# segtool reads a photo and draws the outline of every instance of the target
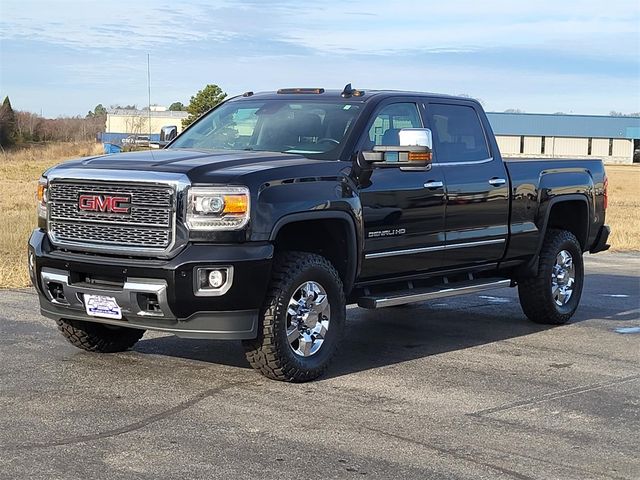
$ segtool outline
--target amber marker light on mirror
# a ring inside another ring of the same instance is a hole
[[[408,155],[408,160],[411,162],[426,162],[431,161],[432,157],[431,152],[409,152]]]

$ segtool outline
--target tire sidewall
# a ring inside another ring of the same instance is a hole
[[[341,285],[337,283],[331,272],[325,268],[314,264],[301,272],[291,277],[287,283],[287,288],[282,290],[278,303],[278,307],[276,323],[278,342],[281,346],[281,352],[289,358],[290,363],[300,370],[311,371],[323,369],[334,354],[342,334],[346,315],[344,297]],[[325,339],[319,351],[308,357],[302,357],[296,354],[291,347],[286,335],[287,325],[287,312],[289,300],[299,287],[307,281],[313,281],[319,283],[326,291],[330,307],[330,320]]]

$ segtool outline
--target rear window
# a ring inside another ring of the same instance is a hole
[[[427,110],[427,117],[432,130],[436,161],[441,163],[450,162],[461,162],[487,160],[490,156],[485,134],[477,113],[472,107],[461,105],[429,104]]]

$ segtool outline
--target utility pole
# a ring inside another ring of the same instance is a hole
[[[148,117],[149,137],[149,141],[151,141],[152,128],[151,125],[151,98],[150,75],[150,55],[148,52],[147,57],[147,63],[148,97]]]

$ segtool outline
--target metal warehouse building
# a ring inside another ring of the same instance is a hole
[[[182,120],[188,117],[188,113],[183,111],[169,111],[164,107],[152,106],[150,112],[146,110],[118,109],[108,110],[105,125],[105,132],[101,136],[101,141],[119,141],[130,134],[151,135],[152,140],[158,140],[161,128],[165,126],[175,125],[179,133],[182,131]]]
[[[509,157],[535,157],[552,158],[559,157],[588,158],[592,157],[601,158],[608,163],[632,163],[635,157],[637,163],[640,146],[640,117],[622,117],[579,115],[509,113],[487,113],[488,117],[495,134],[502,154]]]

